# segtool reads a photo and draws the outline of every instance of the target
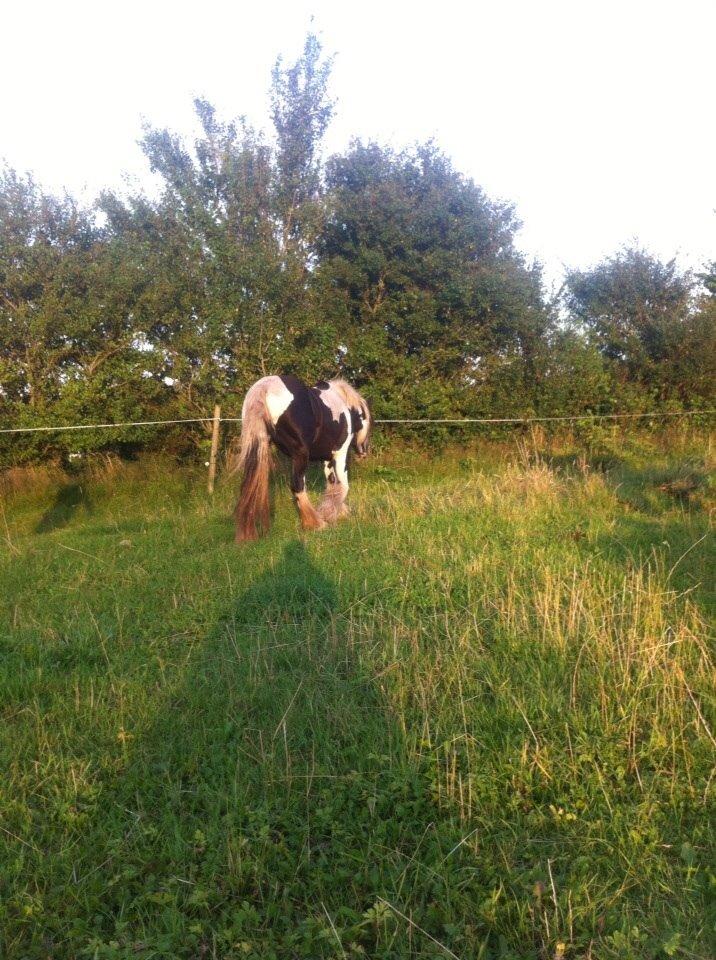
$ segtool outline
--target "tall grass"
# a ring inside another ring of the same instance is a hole
[[[545,450],[535,437],[523,449],[485,448],[432,459],[394,454],[354,471],[351,519],[318,535],[299,537],[284,481],[278,478],[276,524],[268,539],[237,551],[228,518],[233,492],[227,484],[207,503],[201,476],[157,461],[11,492],[4,507],[0,652],[2,659],[0,945],[6,957],[347,957],[573,958],[712,957],[714,942],[713,888],[714,672],[708,630],[714,611],[714,554],[708,519],[712,501],[707,447],[695,439],[666,451],[622,441],[609,460],[585,448]]]

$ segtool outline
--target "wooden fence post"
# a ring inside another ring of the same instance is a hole
[[[216,404],[214,410],[209,468],[207,488],[209,494],[213,494],[216,471],[216,465],[219,442],[220,428],[221,408],[219,404]]]

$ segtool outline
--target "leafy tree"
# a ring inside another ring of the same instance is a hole
[[[132,245],[146,248],[155,273],[144,306],[148,318],[157,318],[148,331],[160,362],[157,372],[171,386],[181,411],[203,412],[235,382],[244,383],[260,374],[270,361],[270,339],[263,336],[272,319],[273,287],[279,274],[278,249],[271,220],[271,169],[269,148],[245,124],[219,123],[211,106],[203,100],[195,103],[203,131],[191,150],[167,130],[147,130],[142,144],[153,171],[161,176],[165,187],[160,201],[152,206],[135,202],[131,217],[121,216],[117,226]]]
[[[335,331],[312,311],[308,282],[314,255],[317,212],[320,202],[319,142],[332,112],[325,92],[330,63],[321,63],[320,43],[309,35],[300,60],[285,69],[279,60],[273,70],[272,111],[277,137],[275,149],[243,121],[220,122],[212,105],[204,100],[194,101],[202,132],[191,149],[168,130],[147,128],[142,144],[151,168],[164,181],[161,201],[152,205],[137,197],[128,206],[109,196],[102,201],[115,235],[152,264],[153,279],[142,302],[157,377],[170,384],[179,410],[196,414],[233,391],[242,392],[253,379],[277,370],[294,369],[310,376],[335,365]]]
[[[333,115],[334,106],[326,91],[333,60],[322,58],[322,46],[316,34],[308,33],[302,55],[293,65],[284,67],[281,57],[276,61],[272,73],[271,98],[271,114],[276,136],[276,167],[275,194],[277,219],[280,225],[282,246],[285,251],[303,257],[308,265],[319,222],[319,206],[322,184],[319,149],[322,139]]]
[[[635,383],[659,402],[672,398],[687,402],[694,392],[694,379],[703,378],[703,365],[709,361],[702,353],[708,339],[708,331],[694,312],[693,279],[688,273],[681,273],[673,260],[665,263],[637,248],[625,248],[588,271],[572,271],[567,278],[566,302],[570,317],[581,325],[607,362],[618,384]]]
[[[613,378],[596,346],[590,342],[573,326],[557,326],[551,333],[541,358],[541,375],[538,387],[540,414],[547,416],[556,416],[614,412],[625,407],[625,396],[615,393]]]
[[[683,345],[677,358],[681,383],[685,384],[689,397],[700,398],[708,405],[716,404],[716,260],[697,276],[702,285],[696,296],[696,308],[688,322]]]
[[[37,412],[42,411],[59,395],[67,368],[81,357],[87,327],[77,309],[77,299],[74,295],[82,259],[92,248],[95,238],[91,218],[69,196],[55,197],[41,191],[30,176],[24,177],[6,168],[0,175],[0,339],[2,346],[0,381],[5,402],[24,405]]]
[[[529,380],[546,323],[538,269],[529,269],[513,246],[518,223],[511,205],[490,201],[475,183],[459,175],[432,144],[399,154],[376,145],[356,143],[346,155],[332,158],[327,168],[326,218],[319,245],[319,262],[315,278],[324,311],[337,319],[344,373],[361,385],[371,383],[385,413],[443,415],[450,411],[476,412],[498,397],[510,410],[528,403]]]
[[[191,145],[167,129],[146,127],[141,143],[151,169],[162,181],[159,197],[102,195],[94,208],[84,208],[68,195],[54,196],[11,169],[0,170],[0,418],[6,423],[29,425],[205,416],[217,400],[236,410],[248,384],[263,374],[291,371],[311,380],[341,372],[368,391],[380,413],[387,416],[514,415],[642,408],[644,403],[713,405],[716,379],[716,263],[695,279],[635,248],[626,248],[592,268],[567,276],[563,317],[543,298],[539,266],[528,264],[514,245],[519,224],[512,205],[491,200],[473,181],[459,174],[432,142],[401,152],[359,141],[324,164],[321,144],[334,110],[328,90],[331,65],[315,35],[309,34],[296,62],[274,64],[270,91],[272,138],[255,131],[241,118],[227,123],[203,98],[194,101],[201,132]],[[5,461],[79,447],[90,449],[118,443],[166,443],[170,435],[138,428],[131,432],[40,435],[3,445]]]
[[[151,385],[145,377],[135,307],[145,280],[97,224],[93,211],[82,209],[69,196],[55,197],[41,190],[30,178],[5,169],[0,178],[0,407],[5,419],[31,427],[51,422],[78,423],[96,420],[132,420],[142,416],[151,395]],[[95,445],[98,437],[84,433],[15,438],[14,443],[19,454]]]

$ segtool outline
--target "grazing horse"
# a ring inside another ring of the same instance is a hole
[[[319,529],[347,514],[345,500],[348,492],[347,457],[351,448],[360,460],[367,454],[371,420],[368,405],[356,390],[343,380],[321,381],[313,387],[307,386],[295,376],[264,376],[248,390],[243,405],[239,468],[243,470],[242,486],[235,512],[237,542],[255,539],[270,527],[269,476],[271,464],[270,442],[292,460],[291,488],[304,529]],[[309,461],[323,461],[326,480],[326,491],[317,509],[313,507],[306,491],[305,475]]]

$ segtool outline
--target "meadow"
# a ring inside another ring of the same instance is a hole
[[[209,500],[203,470],[160,459],[94,460],[71,474],[41,469],[6,475],[0,522],[0,954],[5,960],[51,958],[434,958],[529,960],[712,958],[716,952],[714,844],[714,664],[708,629],[716,611],[716,557],[708,520],[714,501],[709,437],[675,430],[664,439],[611,432],[587,443],[536,436],[502,444],[484,442],[434,455],[392,446],[351,470],[351,518],[321,533],[301,536],[283,473],[276,473],[275,526],[264,541],[239,548],[233,542],[234,480],[224,477]]]

